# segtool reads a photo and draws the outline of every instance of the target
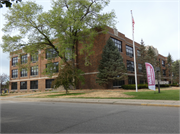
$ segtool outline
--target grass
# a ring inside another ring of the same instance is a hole
[[[61,94],[49,95],[41,97],[37,97],[40,98],[52,98],[60,96],[64,96],[75,95],[81,95],[86,93],[69,93],[67,94]]]
[[[2,93],[4,94],[1,95],[0,93],[0,96],[5,96],[9,95],[7,94]]]
[[[161,90],[159,94],[158,91],[154,91],[140,92],[125,92],[124,94],[128,95],[132,95],[135,97],[131,98],[127,98],[130,99],[141,99],[156,100],[178,100],[180,99],[179,96],[179,90]]]

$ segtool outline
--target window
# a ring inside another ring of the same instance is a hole
[[[22,69],[21,72],[21,77],[26,77],[27,75],[27,69]]]
[[[24,82],[20,82],[20,89],[27,89],[27,81],[22,81]]]
[[[165,62],[166,61],[162,60],[162,66],[166,67],[165,66]]]
[[[135,84],[135,77],[133,76],[128,76],[128,84]]]
[[[141,55],[140,50],[137,50],[137,56],[140,57]]]
[[[133,57],[133,47],[131,47],[127,45],[126,46],[126,55],[131,56],[129,57]]]
[[[15,66],[18,62],[18,57],[14,57],[13,59],[12,57],[12,65]]]
[[[118,48],[119,52],[122,52],[122,42],[118,40],[111,37],[112,41],[114,42],[116,47]]]
[[[12,82],[11,85],[11,90],[17,90],[17,82]]]
[[[57,51],[56,53],[55,49],[51,48],[49,49],[47,49],[46,52],[46,59],[50,59],[58,56]]]
[[[134,62],[132,61],[128,61],[127,59],[127,70],[130,71],[134,71]]]
[[[142,72],[142,64],[138,64],[138,71],[141,72]]]
[[[27,63],[27,53],[26,55],[22,55],[21,58],[21,64]]]
[[[17,78],[18,76],[18,70],[16,69],[14,70],[12,70],[12,78]]]
[[[161,70],[163,71],[163,76],[166,76],[166,70],[165,69]]]
[[[30,89],[38,89],[38,80],[34,81],[30,81]]]
[[[46,64],[47,71],[51,73],[55,73],[58,72],[58,64],[60,63],[57,62],[53,62],[55,63],[50,63]]]
[[[125,84],[124,80],[114,80],[113,82],[113,86],[121,86]]]
[[[46,81],[46,88],[51,88],[52,81],[54,81],[54,79],[49,79],[47,80]]]
[[[31,68],[31,75],[38,75],[38,66],[34,66],[32,67]]]
[[[31,61],[34,62],[38,61],[38,52],[32,55],[31,56]]]

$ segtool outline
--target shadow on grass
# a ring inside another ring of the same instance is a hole
[[[54,97],[59,96],[63,96],[76,95],[81,95],[86,93],[69,93],[67,94],[59,94],[51,95],[47,95],[47,97]]]

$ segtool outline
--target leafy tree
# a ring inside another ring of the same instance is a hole
[[[15,1],[15,0],[11,0],[12,1],[11,3],[10,0],[5,0],[0,0],[0,8],[4,7],[3,6],[4,3],[6,6],[7,7],[11,7],[12,6],[12,2]],[[17,3],[23,1],[21,0],[16,0],[16,2]]]
[[[62,85],[63,85],[64,89],[66,90],[66,94],[68,94],[68,90],[71,88],[75,87],[78,82],[78,80],[82,82],[83,85],[84,83],[84,78],[82,74],[84,73],[79,69],[75,68],[75,72],[73,66],[71,64],[73,63],[71,62],[70,64],[66,64],[64,67],[60,68],[59,73],[57,79],[55,79],[52,83],[52,87],[54,86],[55,89]]]
[[[173,62],[172,70],[173,76],[173,81],[174,83],[178,83],[179,81],[179,73],[180,69],[179,71],[180,60],[177,60]]]
[[[0,77],[0,84],[1,96],[2,94],[2,90],[4,90],[4,89],[9,87],[9,76],[6,74],[1,74]]]
[[[147,54],[146,49],[146,48],[144,43],[142,39],[141,42],[141,43],[139,51],[140,51],[140,56],[137,57],[138,64],[139,62],[142,66],[142,75],[144,75],[140,78],[144,81],[144,85],[145,83],[147,78],[146,73],[145,61],[146,62],[147,62],[146,57],[146,52]]]
[[[105,13],[101,13],[105,6],[109,5],[110,0],[53,0],[52,3],[52,9],[46,12],[42,12],[42,6],[36,4],[36,3],[28,1],[27,2],[23,2],[13,5],[14,6],[8,10],[10,11],[4,15],[7,21],[2,30],[6,33],[2,38],[3,42],[2,47],[4,52],[12,52],[18,50],[23,48],[24,52],[32,54],[39,50],[45,50],[48,48],[53,48],[61,59],[59,67],[60,67],[64,64],[69,65],[69,59],[73,60],[72,65],[74,69],[74,73],[76,74],[75,64],[75,60],[77,53],[85,54],[85,65],[90,65],[89,56],[93,54],[92,50],[95,37],[101,32],[106,33],[107,26],[114,26],[115,22],[114,20],[115,16],[114,12]],[[82,47],[78,49],[78,44],[82,44]],[[48,63],[53,61],[54,58],[48,60]],[[68,53],[68,58],[66,57]]]
[[[102,59],[100,61],[99,68],[98,66],[99,73],[97,75],[98,79],[96,79],[96,82],[100,84],[99,85],[107,86],[109,89],[113,81],[114,80],[121,80],[125,78],[126,74],[125,74],[127,71],[123,62],[123,59],[114,43],[111,39],[109,39],[104,47],[102,55]]]
[[[170,70],[169,71],[169,76],[171,80],[171,84],[172,82],[172,66],[173,60],[171,54],[169,52],[167,59],[166,65],[166,69]]]

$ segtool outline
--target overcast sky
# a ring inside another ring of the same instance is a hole
[[[173,60],[180,59],[180,43],[179,39],[180,35],[180,29],[179,25],[180,23],[179,19],[180,13],[180,0],[124,0],[111,0],[110,4],[106,7],[103,12],[108,12],[114,10],[117,17],[118,22],[116,25],[117,30],[122,33],[128,38],[132,39],[132,28],[131,15],[130,10],[134,11],[133,12],[133,16],[135,21],[134,36],[134,40],[139,43],[143,38],[145,45],[151,45],[158,49],[159,53],[164,56],[167,56],[169,52],[172,56]],[[0,46],[0,74],[4,73],[9,75],[9,53],[3,53]],[[43,5],[45,11],[51,9],[51,0],[37,0],[36,2],[41,5]],[[2,16],[9,10],[5,7],[0,9],[0,30],[5,22],[5,18]],[[2,43],[2,39],[1,39],[3,34],[1,29],[0,35],[0,43]]]

